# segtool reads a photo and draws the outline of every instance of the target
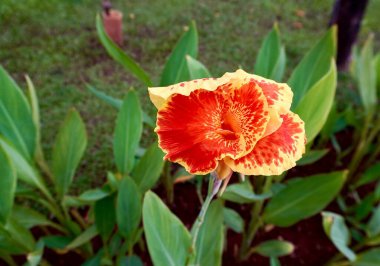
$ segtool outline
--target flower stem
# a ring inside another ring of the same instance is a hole
[[[222,180],[218,179],[215,172],[214,172],[210,174],[209,182],[208,193],[206,198],[203,204],[200,212],[192,228],[191,234],[192,236],[192,252],[194,255],[196,248],[196,243],[201,226],[202,225],[208,208],[214,196],[218,193]]]

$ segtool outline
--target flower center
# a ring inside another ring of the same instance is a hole
[[[236,117],[231,111],[228,111],[222,115],[221,128],[217,130],[217,133],[223,136],[225,139],[230,140],[235,140],[238,138],[241,131],[239,120]]]

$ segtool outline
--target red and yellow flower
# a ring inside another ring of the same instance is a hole
[[[277,175],[295,166],[295,162],[300,159],[305,150],[305,136],[304,123],[297,114],[290,111],[293,93],[288,85],[284,83],[280,83],[247,73],[242,70],[238,70],[233,73],[227,73],[220,78],[214,79],[200,79],[181,83],[166,87],[149,88],[150,98],[158,110],[156,131],[159,141],[159,145],[166,154],[164,158],[184,166],[188,172],[195,174],[205,174],[217,170],[220,179],[228,177],[232,170],[246,175]]]

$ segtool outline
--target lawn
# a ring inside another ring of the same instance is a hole
[[[0,62],[16,80],[20,85],[25,86],[24,75],[28,74],[34,81],[41,106],[42,136],[46,154],[49,155],[58,128],[69,108],[73,106],[79,110],[86,124],[89,138],[89,144],[80,170],[72,189],[77,192],[102,183],[107,169],[113,169],[112,155],[112,134],[116,111],[91,95],[84,86],[86,82],[111,95],[121,98],[133,86],[138,92],[144,109],[154,117],[154,109],[149,101],[146,88],[109,57],[98,41],[95,28],[95,15],[101,11],[100,1],[82,0],[53,0],[49,1],[31,0],[26,1],[12,0],[3,0],[0,9],[0,23],[2,31],[0,38]],[[215,6],[215,1],[207,0],[203,1],[177,0],[145,1],[131,0],[133,1],[112,1],[115,7],[124,12],[124,40],[123,49],[141,64],[157,83],[165,61],[175,43],[192,19],[196,21],[200,38],[200,51],[199,60],[208,66],[213,75],[218,76],[227,71],[233,71],[240,67],[252,72],[256,54],[262,40],[276,20],[279,24],[288,59],[287,70],[292,69],[302,56],[325,31],[333,4],[333,0],[313,1],[237,1],[219,1]],[[364,40],[370,31],[379,32],[380,19],[377,13],[380,8],[380,0],[372,0],[363,23],[360,41]],[[148,144],[154,138],[150,130],[146,129],[144,142]],[[375,45],[378,51],[380,47],[380,36],[377,34]]]

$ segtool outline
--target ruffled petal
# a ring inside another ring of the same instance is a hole
[[[305,135],[304,122],[299,117],[299,116],[289,111],[288,113],[280,115],[283,120],[283,122],[278,130],[258,141],[251,153],[241,158],[234,160],[230,158],[225,158],[224,161],[234,171],[247,175],[278,175],[287,170],[295,166],[298,159],[300,159],[305,150],[305,144],[306,140]]]
[[[186,82],[183,82],[168,86],[164,87],[154,87],[148,88],[149,93],[151,101],[155,105],[157,109],[160,109],[166,102],[170,97],[170,96],[175,94],[179,94],[187,96],[193,91],[200,89],[211,91],[215,90],[221,85],[228,81],[227,77],[222,77],[220,78],[208,78],[198,79]]]
[[[173,94],[158,111],[156,131],[159,139],[159,145],[166,154],[165,158],[173,162],[179,163],[185,167],[188,172],[195,174],[206,174],[216,169],[219,160],[225,157],[238,158],[250,152],[256,143],[264,134],[269,118],[267,103],[262,91],[256,83],[252,82],[239,87],[234,83],[227,83],[213,91],[200,89],[192,91],[188,96],[180,94]]]

